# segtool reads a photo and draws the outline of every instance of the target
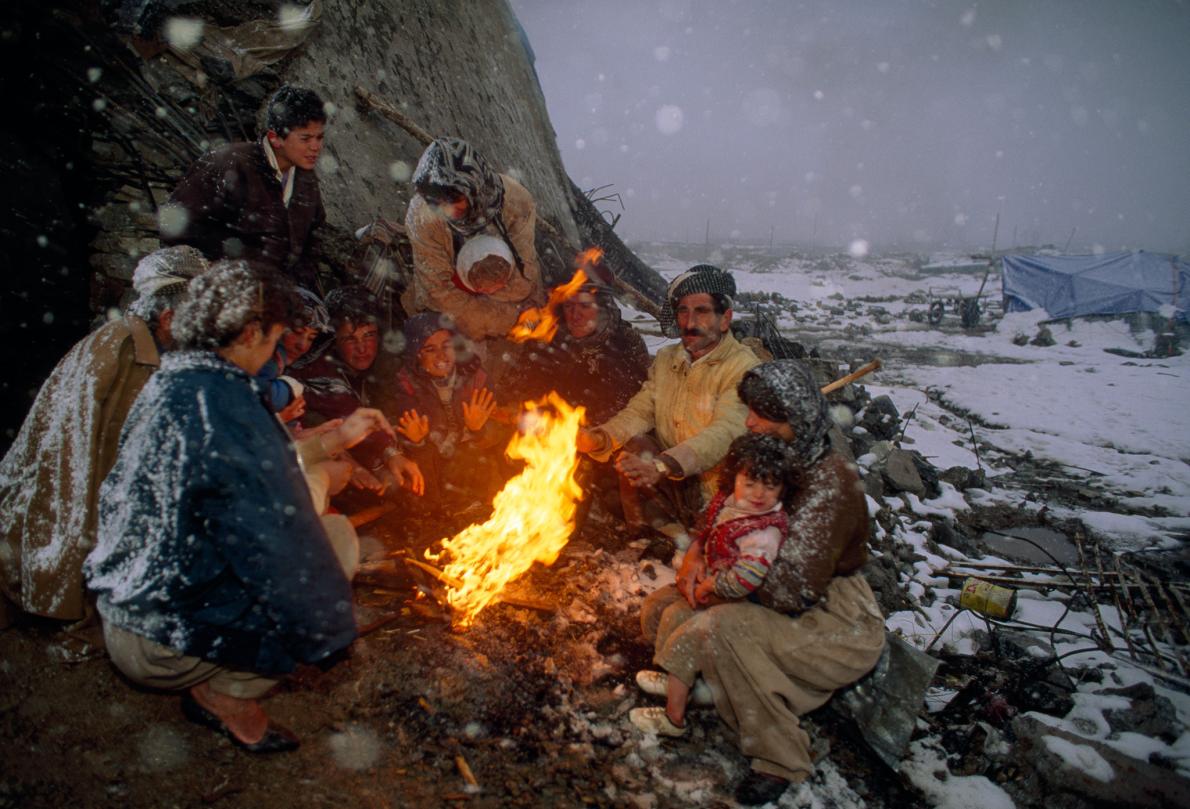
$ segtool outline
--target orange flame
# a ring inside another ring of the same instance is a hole
[[[517,322],[509,332],[508,338],[514,342],[525,342],[531,340],[548,342],[555,336],[558,326],[558,318],[555,312],[558,305],[573,296],[588,280],[587,268],[595,264],[603,255],[602,248],[593,247],[581,252],[576,259],[576,270],[569,282],[553,289],[545,306],[525,310],[520,315]]]
[[[574,531],[576,507],[583,492],[573,477],[578,464],[576,437],[585,411],[583,407],[572,408],[553,391],[538,402],[526,402],[521,429],[512,439],[507,450],[509,457],[526,461],[526,467],[495,496],[493,515],[483,524],[470,526],[452,538],[442,540],[442,550],[436,554],[426,551],[426,558],[436,562],[445,556],[444,574],[459,583],[448,590],[448,601],[455,610],[455,626],[463,629],[472,624],[479,613],[497,598],[506,585],[526,572],[535,562],[552,565]]]

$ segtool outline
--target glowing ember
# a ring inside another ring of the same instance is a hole
[[[585,409],[571,407],[554,392],[537,402],[527,402],[520,431],[514,436],[507,450],[509,457],[526,461],[525,470],[509,481],[495,497],[493,516],[481,525],[473,525],[442,543],[442,550],[436,555],[427,550],[426,557],[434,561],[445,560],[442,571],[460,584],[448,590],[448,601],[455,611],[454,624],[461,629],[470,625],[484,608],[497,598],[508,583],[519,577],[537,561],[549,566],[555,561],[574,530],[576,505],[583,493],[573,477],[578,461],[575,442]]]
[[[581,252],[576,259],[576,271],[569,282],[554,289],[544,307],[527,309],[519,316],[518,321],[509,332],[508,338],[515,342],[525,342],[529,340],[548,342],[552,339],[558,329],[558,319],[556,312],[558,305],[574,295],[588,280],[587,268],[591,267],[602,257],[603,252],[600,248],[594,247]]]

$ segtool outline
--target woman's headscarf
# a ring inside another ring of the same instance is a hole
[[[768,362],[755,367],[745,374],[738,387],[739,398],[761,417],[771,421],[785,422],[793,429],[794,437],[789,444],[792,461],[803,467],[808,467],[824,455],[829,448],[828,432],[832,423],[826,398],[821,392],[810,367],[800,360],[787,359]]]
[[[492,170],[486,160],[466,142],[458,138],[442,137],[434,140],[423,152],[412,178],[414,188],[420,193],[429,188],[447,189],[465,196],[469,205],[466,217],[459,221],[447,220],[452,229],[467,237],[483,230],[499,215],[503,207],[504,189],[500,176]]]

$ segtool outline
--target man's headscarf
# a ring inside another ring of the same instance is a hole
[[[442,137],[434,140],[423,152],[412,178],[413,186],[420,192],[429,187],[447,189],[460,194],[467,199],[469,207],[463,220],[447,220],[452,229],[466,237],[480,232],[501,213],[504,197],[504,186],[500,177],[471,145],[458,138]]]
[[[823,456],[829,447],[828,432],[832,423],[826,398],[821,392],[810,367],[800,360],[787,359],[767,362],[753,368],[746,373],[738,385],[739,398],[758,415],[765,419],[789,424],[795,436],[789,444],[791,459],[797,466],[808,467]]]
[[[327,306],[317,294],[303,287],[295,288],[302,303],[302,321],[306,327],[313,328],[320,332],[332,332]]]
[[[164,303],[168,309],[180,299],[187,289],[191,279],[206,271],[210,265],[200,250],[187,245],[179,245],[159,249],[143,257],[137,265],[132,278],[132,286],[139,296],[128,308],[129,313],[147,319],[158,313]]]
[[[726,297],[728,309],[732,306],[732,300],[736,293],[735,281],[731,274],[717,267],[707,264],[700,264],[692,267],[672,280],[667,289],[666,300],[660,315],[660,322],[664,335],[671,337],[680,336],[676,323],[675,311],[681,298],[691,294],[705,293]]]

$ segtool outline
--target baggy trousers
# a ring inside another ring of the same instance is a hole
[[[700,673],[711,689],[719,716],[738,733],[741,752],[750,758],[753,770],[800,782],[813,771],[809,737],[799,724],[798,717],[825,704],[835,690],[857,681],[877,663],[885,641],[884,621],[872,591],[861,574],[833,578],[823,598],[813,608],[792,617],[751,602],[741,601],[693,611],[672,585],[650,594],[642,609],[642,629],[646,639],[655,643],[655,663],[690,686]]]
[[[164,690],[183,690],[206,681],[213,692],[242,699],[258,699],[279,681],[255,673],[230,669],[180,652],[104,621],[103,628],[105,645],[114,665],[131,680],[141,685]],[[350,580],[358,570],[359,558],[358,538],[349,521],[341,515],[326,515],[321,518],[343,572]]]

